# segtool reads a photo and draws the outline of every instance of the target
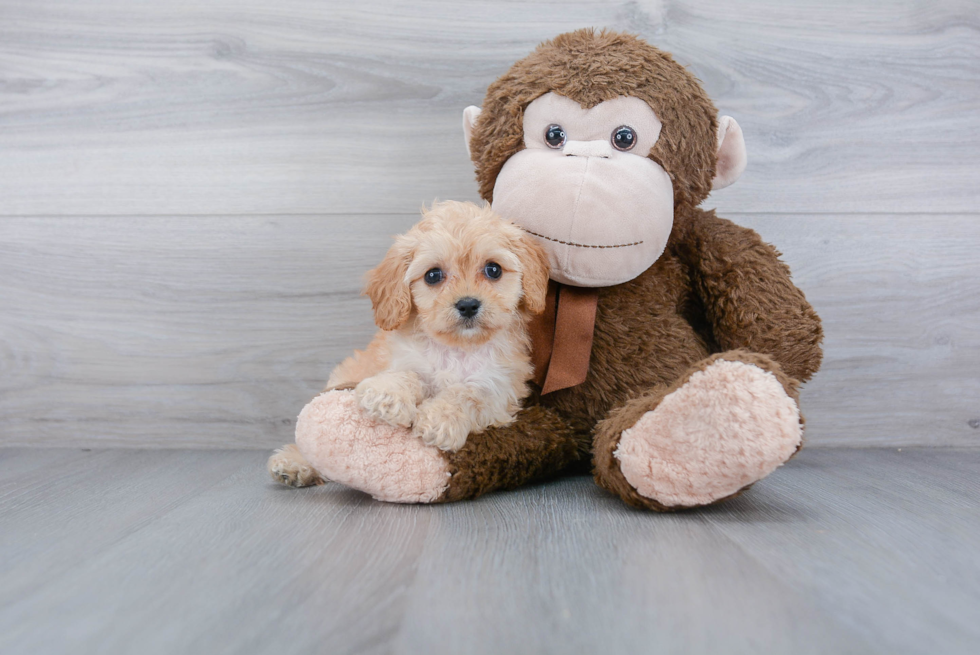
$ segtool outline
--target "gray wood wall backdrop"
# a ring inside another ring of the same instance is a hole
[[[757,230],[782,250],[798,282],[826,321],[826,366],[803,394],[811,445],[973,445],[980,443],[980,8],[977,2],[718,0],[703,2],[546,2],[250,0],[129,2],[122,0],[0,0],[0,444],[265,448],[290,440],[294,417],[341,357],[366,342],[373,330],[368,303],[357,295],[362,274],[432,198],[477,199],[476,187],[462,141],[460,110],[481,100],[487,84],[542,40],[585,25],[630,30],[671,52],[698,75],[723,112],[735,116],[745,131],[751,162],[740,182],[708,199],[723,215]]]

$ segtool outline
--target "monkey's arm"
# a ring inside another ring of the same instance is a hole
[[[588,431],[566,420],[552,409],[535,404],[521,410],[512,423],[506,426],[491,427],[480,433],[470,434],[465,444],[457,453],[445,453],[451,473],[450,484],[440,500],[444,502],[474,498],[495,490],[508,489],[551,477],[581,462],[588,462],[591,437]]]
[[[689,225],[681,246],[682,255],[691,267],[695,291],[701,298],[714,338],[721,350],[744,349],[769,355],[791,376],[805,382],[818,370],[822,359],[821,343],[823,336],[820,318],[791,280],[789,268],[779,259],[780,253],[751,230],[715,216],[713,212],[698,211]]]
[[[339,482],[388,502],[434,503],[469,499],[499,489],[511,488],[555,475],[574,466],[587,463],[591,439],[589,431],[565,419],[552,409],[534,405],[521,410],[513,423],[470,435],[459,452],[450,453],[425,444],[407,429],[375,421],[365,414],[351,391],[331,391],[315,397],[299,414],[296,429],[297,456],[300,463],[315,470],[320,478]],[[281,471],[270,462],[270,469],[280,482],[299,487],[291,470]]]

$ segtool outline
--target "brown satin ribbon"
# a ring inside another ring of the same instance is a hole
[[[542,387],[542,395],[581,384],[588,374],[599,289],[567,286],[550,281],[545,311],[530,323],[529,328],[532,344],[532,361],[535,371],[534,381]]]

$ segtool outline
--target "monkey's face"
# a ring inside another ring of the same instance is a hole
[[[636,97],[618,97],[584,110],[578,102],[551,92],[532,101],[525,110],[523,123],[525,148],[511,156],[500,171],[493,190],[493,209],[537,237],[549,254],[552,280],[583,287],[609,286],[631,280],[651,266],[661,256],[671,231],[674,209],[672,182],[662,167],[647,156],[661,134],[662,123],[647,103]]]

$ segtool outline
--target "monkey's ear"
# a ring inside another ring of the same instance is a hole
[[[374,313],[375,322],[381,329],[389,331],[401,327],[410,318],[412,307],[411,289],[405,278],[408,268],[413,258],[413,250],[402,236],[392,245],[382,262],[367,274],[367,284],[364,292],[371,300]]]
[[[716,171],[712,186],[713,190],[724,188],[735,182],[745,170],[747,162],[746,148],[741,128],[734,119],[728,116],[722,116],[719,121],[717,140],[717,158]]]
[[[470,143],[477,118],[480,114],[482,110],[480,107],[474,106],[468,106],[463,113],[463,127],[465,139],[465,143],[468,155],[470,155]]]

